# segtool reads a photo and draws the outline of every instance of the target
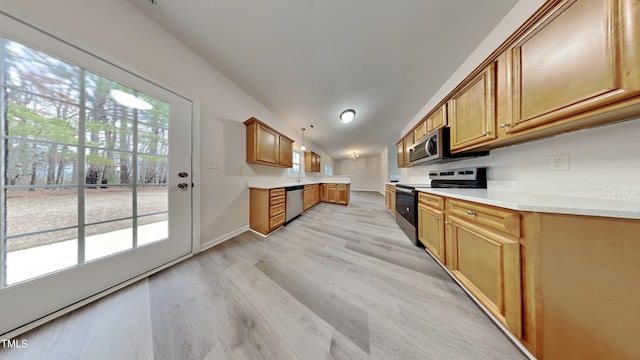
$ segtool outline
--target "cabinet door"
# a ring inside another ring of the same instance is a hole
[[[279,136],[279,163],[281,166],[289,168],[293,166],[293,142],[285,137]]]
[[[305,189],[303,192],[303,211],[307,210],[313,206],[313,190],[311,189]]]
[[[396,145],[397,151],[397,166],[400,167],[404,167],[405,165],[404,146],[404,141],[402,141]]]
[[[280,137],[279,134],[273,131],[258,124],[256,130],[257,145],[256,148],[256,160],[262,162],[276,164],[278,164],[279,154],[279,141]]]
[[[510,93],[512,108],[512,120],[508,132],[517,132],[545,124],[618,101],[623,98],[638,94],[640,77],[639,61],[640,31],[638,27],[639,6],[631,0],[574,1],[565,1],[519,41],[511,51],[510,64],[513,82]]]
[[[447,119],[446,104],[443,104],[440,108],[427,119],[427,131],[428,133],[446,126],[447,124]]]
[[[345,185],[338,185],[337,188],[337,196],[336,203],[342,205],[347,205],[348,203],[348,187]]]
[[[444,216],[442,211],[432,209],[423,204],[418,204],[418,239],[428,250],[444,264],[445,264],[445,251],[444,228]]]
[[[336,184],[328,184],[327,187],[327,202],[332,203],[337,203],[337,189]]]
[[[428,120],[424,118],[420,124],[414,131],[414,141],[417,142],[419,141],[427,135],[428,130],[428,124],[427,126]]]
[[[520,247],[519,243],[451,215],[451,241],[447,240],[447,245],[452,247],[452,253],[451,266],[452,272],[485,306],[500,321],[517,337],[521,338],[521,312]]]
[[[393,215],[395,216],[396,214],[396,196],[395,187],[393,187],[391,191],[391,210]]]
[[[495,139],[495,78],[494,63],[492,63],[452,97],[447,104],[448,114],[448,119],[451,129],[451,136],[450,151],[454,152],[468,149],[491,140]]]
[[[414,144],[414,138],[413,133],[412,131],[403,141],[404,145],[404,152],[403,150],[404,156],[404,165],[406,166],[410,166],[410,149]]]

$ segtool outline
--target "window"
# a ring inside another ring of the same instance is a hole
[[[291,177],[296,177],[300,174],[301,156],[300,152],[296,151],[293,151],[293,156],[292,167],[287,169],[287,175]]]
[[[325,175],[328,176],[333,176],[333,170],[332,165],[325,165]]]

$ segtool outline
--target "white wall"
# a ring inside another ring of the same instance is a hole
[[[347,175],[351,177],[351,182],[350,189],[356,191],[374,191],[379,192],[381,188],[384,189],[384,182],[381,180],[384,173],[382,172],[380,155],[376,156],[361,157],[354,161],[349,159],[335,160],[334,175]]]
[[[389,156],[388,151],[389,153],[389,148],[385,148],[379,157],[380,165],[380,172],[379,176],[378,190],[381,194],[385,195],[385,183],[389,181],[389,164],[390,164],[388,160]]]
[[[246,181],[249,176],[285,176],[286,170],[256,165],[248,166],[245,161],[245,135],[243,121],[254,116],[296,141],[295,148],[300,144],[300,132],[289,128],[271,112],[143,14],[127,0],[100,1],[76,0],[41,1],[37,0],[2,0],[0,8],[65,40],[181,94],[201,104],[201,127],[200,131],[201,147],[194,150],[201,153],[201,183],[195,186],[200,186],[201,196],[202,243],[217,241],[238,230],[248,226],[249,203]],[[306,146],[321,155],[323,164],[333,162],[329,156],[310,142],[306,142]],[[209,161],[220,161],[221,170],[207,169]],[[243,175],[238,175],[241,167]]]

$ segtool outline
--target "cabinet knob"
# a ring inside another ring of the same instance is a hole
[[[501,125],[500,123],[500,128],[503,128],[511,126],[511,124],[509,123],[502,123]]]
[[[486,131],[482,133],[483,136],[487,136],[492,133],[490,131]]]
[[[434,216],[435,220],[439,221],[442,219],[440,217],[436,216]]]
[[[467,214],[471,216],[475,215],[477,213],[473,212],[475,211],[467,210]]]
[[[447,221],[445,221],[444,224],[447,225],[451,225],[451,222]]]

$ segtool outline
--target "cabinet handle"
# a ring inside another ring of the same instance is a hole
[[[509,123],[502,123],[501,125],[500,123],[500,128],[503,128],[511,126],[511,124]]]
[[[467,210],[467,214],[471,216],[475,215],[477,214],[473,211],[469,210]]]
[[[482,133],[483,136],[487,136],[492,133],[490,131],[486,131]]]

